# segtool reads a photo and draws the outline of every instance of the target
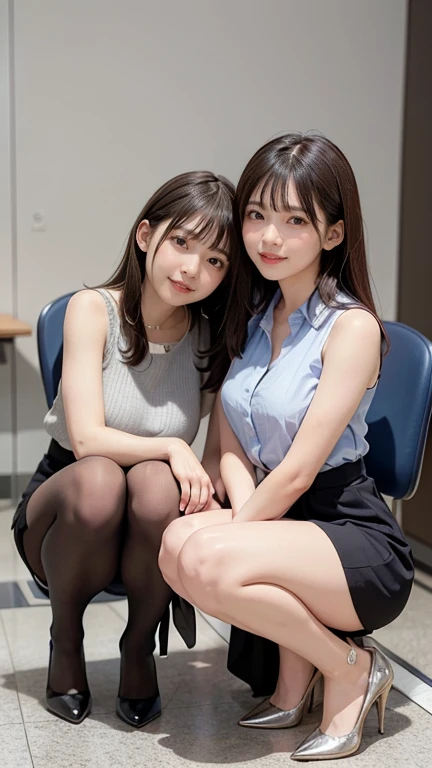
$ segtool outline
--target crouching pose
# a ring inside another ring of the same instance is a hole
[[[49,711],[73,723],[81,723],[92,709],[84,659],[82,618],[89,601],[102,590],[128,596],[128,623],[120,641],[121,671],[116,711],[129,724],[140,728],[162,712],[153,653],[156,628],[160,625],[161,653],[166,652],[168,607],[173,595],[160,573],[157,561],[163,529],[180,514],[215,507],[212,497],[219,480],[219,436],[211,428],[202,466],[190,447],[206,407],[200,387],[215,391],[220,386],[231,358],[242,346],[232,329],[246,326],[240,317],[246,304],[237,293],[239,254],[233,216],[234,187],[225,179],[208,172],[190,172],[173,178],[154,193],[134,222],[122,261],[113,277],[97,290],[82,290],[70,299],[65,319],[62,382],[56,399],[44,422],[51,442],[19,504],[13,523],[16,547],[42,592],[50,596],[52,611],[51,646],[46,698]],[[191,605],[178,603],[175,614],[188,646],[194,645],[194,614]]]
[[[390,623],[401,613],[408,599],[414,577],[410,547],[371,478],[366,475],[363,458],[368,449],[365,418],[379,378],[382,353],[387,345],[384,330],[376,315],[368,276],[361,211],[356,182],[348,161],[335,145],[321,136],[291,134],[272,140],[252,157],[241,177],[236,194],[245,250],[254,271],[255,316],[250,320],[243,355],[234,359],[221,390],[219,412],[222,451],[221,473],[232,509],[202,512],[174,521],[165,532],[159,562],[166,580],[177,592],[208,613],[234,625],[230,653],[230,669],[249,681],[253,676],[241,637],[260,636],[274,642],[261,644],[266,653],[279,646],[278,677],[273,695],[242,718],[240,725],[261,728],[295,727],[309,707],[317,683],[324,681],[322,724],[291,755],[296,760],[330,759],[352,754],[359,748],[365,718],[374,702],[378,706],[379,730],[383,732],[385,703],[393,680],[392,668],[379,650],[355,646],[352,638]]]

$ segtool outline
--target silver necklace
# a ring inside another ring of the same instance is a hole
[[[170,314],[168,318],[159,325],[155,325],[149,324],[144,323],[145,327],[146,328],[152,330],[162,330],[162,326],[174,315],[177,310],[177,309],[172,313]],[[187,315],[187,311],[186,307],[183,306],[184,312],[184,316],[182,322],[183,322]],[[175,327],[181,323],[176,323],[175,325],[170,327],[164,330],[170,330],[170,329]]]

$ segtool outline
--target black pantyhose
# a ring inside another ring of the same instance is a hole
[[[56,692],[63,693],[71,689],[84,690],[87,684],[82,646],[83,636],[82,620],[85,609],[93,597],[108,586],[118,571],[119,564],[129,603],[128,623],[122,639],[122,654],[120,695],[131,698],[146,698],[156,692],[157,682],[152,654],[155,646],[154,636],[158,625],[171,599],[171,591],[163,579],[157,563],[162,534],[167,525],[179,515],[179,489],[168,464],[161,461],[146,461],[133,466],[127,473],[111,460],[101,457],[88,457],[69,465],[44,482],[33,494],[27,508],[28,529],[24,535],[24,545],[28,561],[38,577],[48,584],[53,616],[51,631],[53,651],[49,683]]]
[[[179,490],[168,463],[161,461],[147,461],[134,466],[127,474],[128,499],[127,506],[127,532],[121,559],[121,573],[128,597],[129,613],[127,626],[122,638],[122,650],[120,696],[131,698],[145,698],[156,693],[157,683],[152,653],[155,647],[155,631],[171,599],[172,592],[164,580],[158,566],[158,556],[163,532],[170,522],[179,515]]]
[[[72,688],[82,691],[86,686],[86,676],[82,650],[83,631],[82,620],[85,609],[92,598],[106,587],[113,579],[118,565],[121,527],[126,500],[126,483],[124,471],[114,462],[102,457],[88,457],[66,467],[44,482],[33,494],[27,508],[28,529],[24,535],[24,546],[28,560],[36,573],[49,587],[53,619],[51,630],[53,650],[49,685],[61,694]]]

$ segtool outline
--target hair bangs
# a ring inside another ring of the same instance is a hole
[[[174,230],[184,230],[192,239],[202,242],[211,250],[224,250],[228,259],[237,240],[233,223],[232,208],[222,204],[211,200],[205,211],[192,209],[187,205],[187,210],[179,212],[169,223],[157,245],[156,251]]]
[[[274,167],[270,168],[259,184],[258,198],[262,207],[269,203],[271,209],[276,212],[282,211],[291,212],[292,208],[289,197],[289,190],[290,182],[294,183],[299,205],[313,225],[317,230],[318,220],[316,209],[316,201],[313,196],[314,182],[313,175],[310,169],[295,161],[301,159],[295,155],[291,155],[288,169],[285,164],[279,163]]]

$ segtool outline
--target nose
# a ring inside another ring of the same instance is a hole
[[[280,234],[278,230],[274,224],[270,223],[265,229],[263,233],[262,238],[263,243],[268,244],[279,246],[282,244],[282,239]]]
[[[180,270],[181,273],[188,276],[192,278],[196,278],[199,273],[200,267],[200,258],[198,254],[189,253]]]

